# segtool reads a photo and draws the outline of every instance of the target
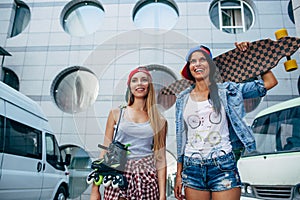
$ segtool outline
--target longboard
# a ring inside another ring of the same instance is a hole
[[[289,61],[290,56],[294,54],[300,47],[300,38],[292,37],[284,37],[279,40],[274,41],[270,39],[266,39],[255,41],[250,43],[248,48],[246,51],[242,51],[237,48],[233,49],[222,54],[214,58],[215,63],[218,69],[220,77],[219,77],[222,81],[243,82],[254,78],[263,74],[269,70],[275,67],[282,58],[287,57]],[[293,71],[295,68],[288,66],[287,71]]]
[[[290,57],[292,55],[300,48],[300,38],[295,37],[291,37],[285,36],[276,41],[269,39],[264,39],[255,41],[250,43],[246,51],[242,51],[237,48],[228,51],[218,56],[213,59],[217,67],[218,71],[218,76],[217,78],[219,82],[231,81],[234,82],[244,82],[255,78],[265,73],[269,70],[277,66],[278,62],[284,57],[286,57],[288,61],[285,62],[286,71],[292,71],[297,69],[297,64],[295,60],[291,60]],[[182,79],[176,81],[160,90],[160,94],[165,95],[174,95],[180,92],[192,84],[193,82],[186,79]]]

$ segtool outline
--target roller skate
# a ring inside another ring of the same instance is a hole
[[[125,169],[125,165],[127,160],[127,154],[129,153],[128,148],[131,145],[124,145],[121,143],[116,141],[111,144],[108,148],[101,145],[98,145],[99,147],[107,150],[107,152],[102,159],[100,159],[93,161],[91,167],[93,170],[87,177],[87,183],[90,184],[93,182],[97,185],[103,184],[106,188],[107,187],[111,185],[114,188],[119,188],[124,189],[126,188],[128,184],[125,176],[123,176],[123,170]]]

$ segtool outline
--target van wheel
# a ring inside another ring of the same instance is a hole
[[[55,196],[54,200],[66,200],[67,198],[67,194],[65,188],[61,186],[61,188],[60,186]]]

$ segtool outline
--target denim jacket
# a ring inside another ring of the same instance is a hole
[[[251,82],[241,83],[227,82],[218,84],[218,91],[221,102],[225,109],[226,115],[228,119],[229,136],[230,138],[233,151],[241,151],[243,148],[250,152],[256,149],[255,139],[252,130],[246,124],[243,120],[243,118],[246,114],[243,100],[249,98],[262,97],[266,95],[266,90],[264,86],[263,80],[256,80]],[[183,163],[183,158],[185,146],[187,139],[186,125],[184,121],[183,114],[189,95],[189,94],[196,85],[192,85],[192,86],[179,93],[176,100],[176,129],[177,151],[177,161]]]

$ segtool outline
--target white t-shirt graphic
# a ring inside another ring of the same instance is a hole
[[[187,135],[187,142],[185,150],[185,155],[189,157],[193,157],[207,159],[213,158],[224,154],[232,151],[232,147],[229,138],[229,133],[226,115],[224,108],[222,105],[220,114],[218,114],[214,111],[213,107],[208,100],[200,102],[193,101],[190,96],[183,114],[186,123],[188,128]]]

